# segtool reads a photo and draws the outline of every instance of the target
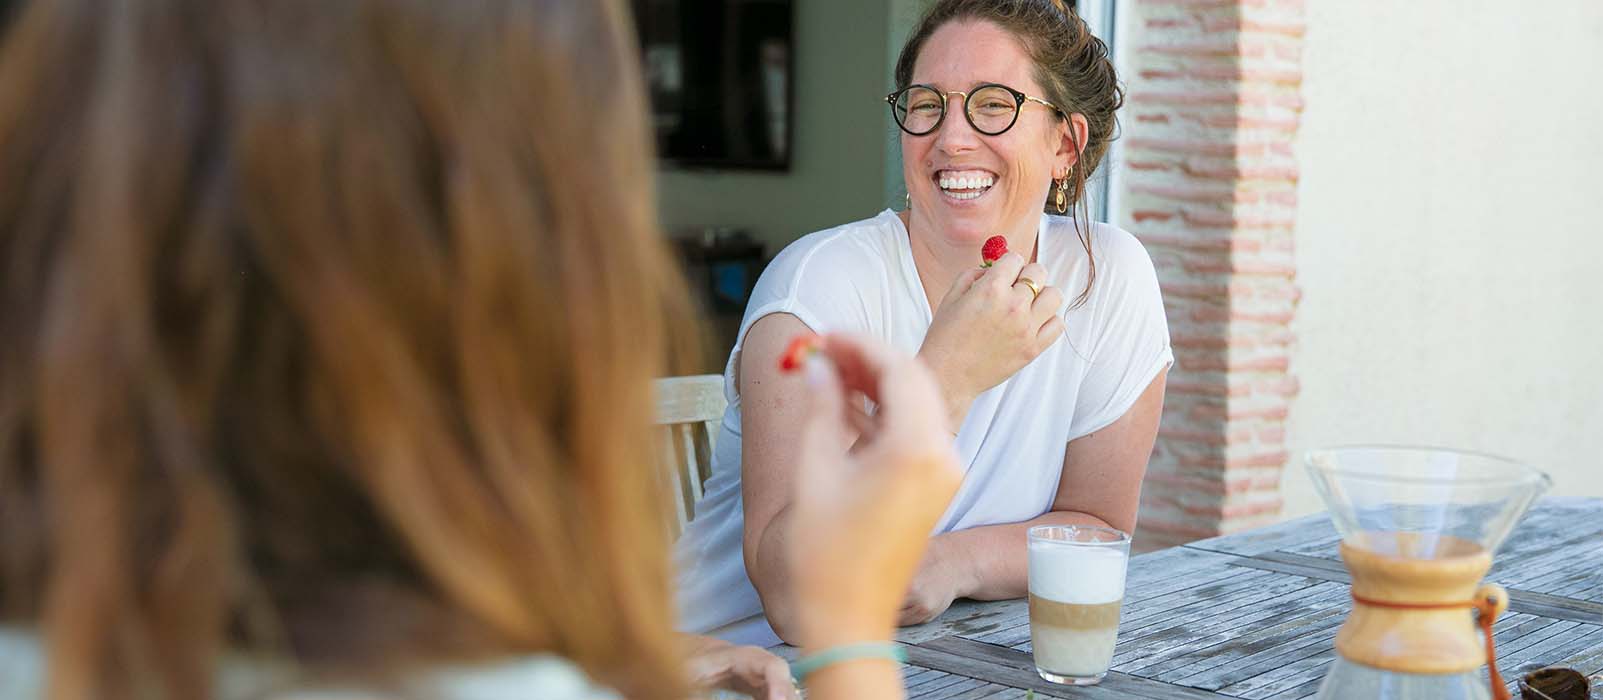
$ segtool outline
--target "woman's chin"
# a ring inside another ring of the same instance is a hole
[[[943,204],[933,212],[951,238],[982,240],[1002,232],[1008,218],[1002,208],[994,205],[981,207],[963,206],[948,207]]]
[[[951,241],[958,241],[971,242],[978,245],[988,238],[999,233],[998,227],[989,222],[969,222],[948,220],[942,228],[945,238]]]

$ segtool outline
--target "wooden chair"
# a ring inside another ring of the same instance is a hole
[[[657,398],[657,424],[662,427],[658,436],[664,451],[663,479],[675,494],[674,505],[676,521],[670,524],[675,539],[694,516],[696,504],[703,496],[703,484],[710,475],[713,448],[727,403],[723,394],[724,378],[720,375],[695,375],[660,379],[655,382]]]

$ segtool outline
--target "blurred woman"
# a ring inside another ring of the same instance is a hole
[[[0,696],[56,699],[270,697],[328,688],[447,697],[595,698],[607,687],[631,698],[681,698],[689,694],[682,640],[675,636],[662,522],[664,493],[653,471],[651,378],[664,372],[670,329],[685,323],[687,304],[657,230],[638,64],[619,3],[548,0],[168,0],[132,3],[37,0],[16,16],[0,51],[0,615]],[[929,438],[945,430],[928,373],[902,355],[831,337],[814,363],[807,461],[822,484],[850,477],[865,486],[861,503],[797,496],[815,536],[797,542],[795,569],[809,612],[809,650],[887,639],[928,528],[957,484],[950,455]],[[885,656],[861,652],[812,672],[813,698],[896,697],[900,675]],[[836,448],[844,391],[868,391],[886,404],[875,439],[850,457]]]

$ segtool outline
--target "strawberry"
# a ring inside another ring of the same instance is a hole
[[[796,337],[790,342],[780,359],[780,371],[790,373],[800,370],[806,362],[807,358],[819,351],[819,340],[816,335],[804,334]]]
[[[981,252],[982,262],[982,266],[987,268],[993,265],[994,262],[1008,252],[1007,241],[1002,235],[996,235],[991,237],[984,242]]]

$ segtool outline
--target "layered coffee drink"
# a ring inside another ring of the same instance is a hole
[[[1109,669],[1114,651],[1124,593],[1128,554],[1128,538],[1116,531],[1097,528],[1056,528],[1065,531],[1040,539],[1032,529],[1029,547],[1029,616],[1035,665],[1042,678],[1060,683],[1089,684],[1099,681]],[[1075,541],[1087,538],[1103,538],[1091,541]]]

